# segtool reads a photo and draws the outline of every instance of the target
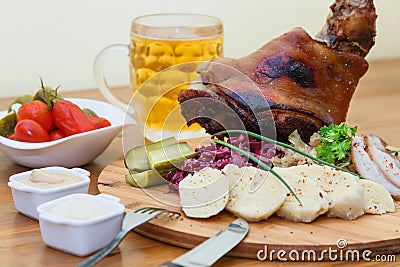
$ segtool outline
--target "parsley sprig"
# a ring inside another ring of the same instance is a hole
[[[347,124],[343,122],[338,125],[331,124],[331,125],[321,127],[318,133],[320,134],[321,138],[321,144],[316,147],[317,154],[317,158],[321,159],[330,163],[343,163],[351,146],[351,141],[352,137],[354,137],[357,130],[356,126],[352,127],[347,125]]]

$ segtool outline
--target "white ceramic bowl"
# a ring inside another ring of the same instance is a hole
[[[124,206],[119,203],[119,198],[104,194],[97,195],[81,194],[73,194],[43,204],[38,207],[40,228],[42,239],[47,245],[56,249],[82,257],[90,254],[102,248],[111,242],[116,236],[121,229],[124,210]],[[71,200],[85,201],[92,200],[105,211],[105,214],[96,218],[85,220],[72,219],[58,216],[51,212],[51,209],[63,202],[69,204]]]
[[[92,161],[104,151],[115,137],[119,134],[124,126],[136,125],[135,121],[123,111],[111,104],[95,100],[76,98],[66,98],[70,101],[82,108],[88,108],[94,111],[99,116],[106,118],[111,122],[111,126],[95,130],[74,135],[50,142],[34,143],[22,142],[16,141],[0,136],[0,149],[8,158],[21,165],[33,168],[37,168],[49,166],[59,166],[70,167],[81,166]],[[4,117],[8,112],[3,110],[0,114],[0,118]]]
[[[41,169],[54,172],[68,172],[82,180],[76,183],[45,189],[37,188],[17,181],[19,180],[28,179],[32,171],[28,171],[12,175],[9,179],[8,186],[12,189],[12,193],[15,207],[21,213],[37,220],[39,216],[36,207],[43,203],[74,193],[87,193],[90,180],[90,172],[86,170],[78,168],[69,169],[62,167],[49,167]]]

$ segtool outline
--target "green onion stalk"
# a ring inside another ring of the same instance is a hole
[[[263,141],[277,145],[287,148],[302,155],[311,159],[319,163],[333,168],[341,171],[349,173],[360,178],[364,178],[363,177],[346,169],[340,167],[317,158],[306,153],[292,146],[273,139],[265,137],[255,133],[249,131],[243,130],[224,130],[226,131],[221,131],[213,135],[213,137],[218,134],[229,134],[233,133],[240,134],[245,134],[256,138]]]
[[[266,164],[257,158],[246,151],[239,148],[233,145],[221,140],[214,136],[212,139],[213,142],[220,144],[229,148],[247,157],[259,165],[266,170],[269,171],[281,181],[285,186],[293,195],[302,207],[302,204],[300,200],[291,188],[281,176]]]

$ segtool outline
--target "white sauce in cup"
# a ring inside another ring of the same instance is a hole
[[[76,199],[70,198],[72,199],[66,199],[62,201],[50,209],[49,213],[59,217],[70,219],[83,221],[92,219],[103,216],[107,213],[95,200],[89,199]]]
[[[30,174],[29,178],[25,179],[18,180],[18,182],[23,183],[32,187],[43,189],[48,189],[75,183],[82,181],[80,178],[68,172],[55,172],[44,170],[38,169],[34,169]]]

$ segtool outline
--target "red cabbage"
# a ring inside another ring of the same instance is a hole
[[[187,175],[201,170],[206,167],[214,168],[220,170],[224,168],[228,164],[234,164],[240,167],[249,166],[253,166],[257,167],[257,164],[249,160],[247,157],[240,154],[239,153],[219,144],[213,143],[209,145],[194,149],[197,155],[193,158],[185,160],[181,168],[174,171],[169,172],[166,177],[169,182],[170,189],[178,190],[179,184]],[[237,136],[228,138],[227,142],[248,152],[271,167],[272,167],[271,158],[278,154],[273,144],[263,142],[247,135],[242,134]],[[217,135],[216,137],[221,140],[225,140],[223,135]]]

